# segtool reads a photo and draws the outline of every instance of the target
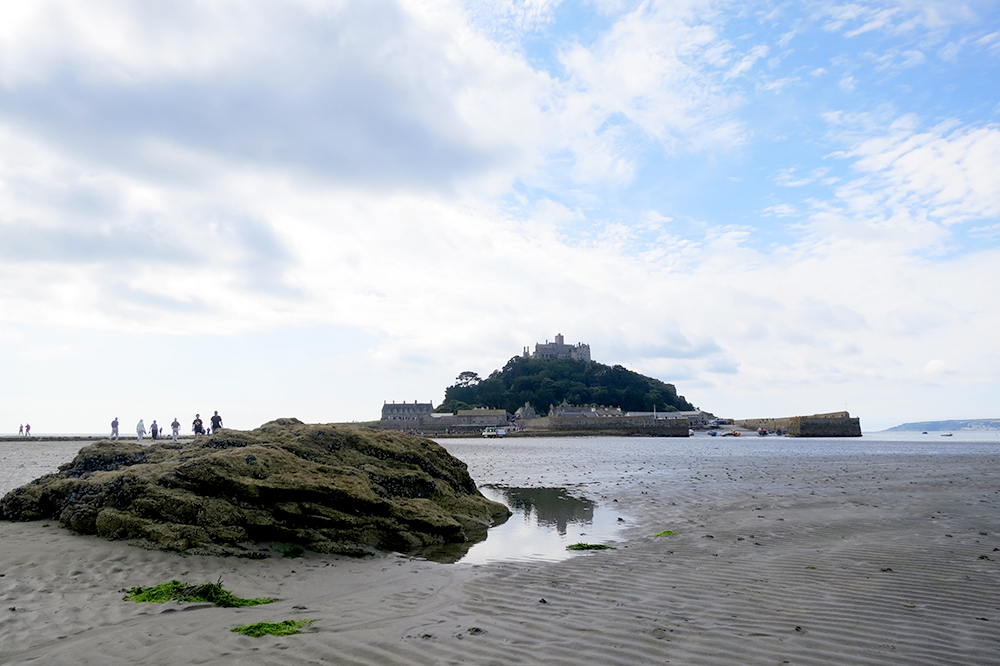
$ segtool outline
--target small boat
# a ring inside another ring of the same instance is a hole
[[[941,436],[944,437],[949,437],[953,436],[952,433],[942,433]]]
[[[713,437],[717,436],[718,433],[714,430],[710,430],[709,432],[708,430],[708,435]]]
[[[757,430],[757,434],[760,436],[766,436],[769,434],[767,430],[763,428],[761,428]]]
[[[482,431],[482,436],[486,438],[500,438],[506,436],[506,430],[501,427],[494,427],[487,427]]]

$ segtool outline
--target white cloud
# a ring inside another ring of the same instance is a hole
[[[804,178],[796,177],[795,174],[796,168],[781,169],[774,179],[776,184],[787,187],[797,187],[807,185],[812,183],[813,179],[808,177]]]
[[[948,226],[971,220],[1000,217],[1000,128],[993,126],[963,126],[953,122],[942,123],[923,131],[919,130],[914,116],[904,116],[894,120],[886,129],[862,130],[862,126],[870,126],[872,120],[866,117],[856,116],[844,120],[835,130],[844,134],[862,131],[850,149],[840,155],[854,159],[853,167],[862,177],[844,184],[838,192],[838,197],[854,211],[872,213],[877,210],[882,214],[907,210],[911,216],[925,216],[930,220]]]
[[[523,38],[524,34],[534,32],[553,22],[555,10],[562,4],[562,0],[476,0],[466,4],[466,9],[474,26],[499,40],[515,42]]]
[[[924,375],[936,376],[955,372],[946,362],[940,359],[935,359],[926,363],[923,369]]]
[[[364,400],[434,397],[459,370],[490,371],[531,343],[557,332],[592,344],[596,358],[674,381],[695,403],[733,417],[839,409],[848,391],[876,406],[918,383],[956,388],[988,384],[1000,369],[988,350],[1000,322],[982,295],[998,292],[997,251],[986,245],[956,257],[956,224],[981,238],[997,237],[1000,130],[986,123],[922,126],[915,116],[828,114],[835,155],[854,175],[838,179],[788,140],[776,152],[784,170],[735,148],[753,139],[755,108],[741,118],[750,71],[767,52],[755,35],[727,38],[725,7],[712,2],[597,3],[600,30],[562,35],[547,44],[559,57],[546,72],[523,52],[566,8],[544,0],[461,6],[448,2],[179,2],[166,7],[99,0],[85,7],[55,0],[5,5],[0,18],[0,298],[4,363],[26,353],[55,377],[62,360],[94,378],[89,359],[117,359],[122,341],[133,346],[126,369],[146,367],[149,345],[158,351],[154,363],[210,366],[197,350],[234,347],[225,368],[242,379],[228,388],[257,406],[309,404],[319,418],[353,418]],[[795,189],[743,211],[738,203],[697,217],[680,204],[701,169],[719,174],[718,181],[748,187],[762,174],[781,187],[837,186],[835,193],[787,203]],[[831,4],[822,19],[844,34],[919,32],[955,19],[900,5]],[[892,64],[917,64],[935,41],[888,45]],[[809,101],[794,75],[758,87],[785,91],[796,115]],[[864,74],[848,67],[841,86],[864,98]],[[825,76],[826,55],[793,70]],[[942,359],[962,372],[939,372],[926,359]],[[246,364],[267,381],[239,374]]]
[[[901,54],[903,59],[900,66],[906,68],[916,66],[925,63],[926,59],[922,52],[915,50],[908,50]]]
[[[996,224],[973,227],[969,229],[970,236],[984,240],[990,241],[1000,239],[1000,223]]]
[[[148,3],[97,1],[83,8],[78,3],[44,0],[26,11],[14,10],[0,65],[0,116],[10,125],[120,167],[162,169],[139,149],[153,142],[235,163],[296,168],[370,187],[415,186],[449,187],[465,179],[509,177],[509,169],[530,169],[551,131],[542,108],[551,90],[550,80],[470,27],[450,3],[340,2],[225,2],[208,4],[187,0],[151,9]]]
[[[822,179],[830,171],[830,167],[821,167],[812,169],[808,175],[804,176],[795,175],[798,169],[793,167],[779,170],[774,179],[775,183],[781,186],[788,187],[800,187],[812,184]]]
[[[780,94],[786,87],[796,83],[800,80],[799,77],[787,77],[779,79],[767,83],[762,86],[764,90],[772,91]]]
[[[856,15],[849,16],[849,18],[860,18],[865,22],[858,27],[845,32],[846,37],[855,37],[864,33],[883,29],[891,25],[900,12],[900,8],[896,7],[867,12],[860,12]]]
[[[790,204],[778,204],[765,208],[761,213],[766,216],[789,217],[796,217],[800,215],[800,211],[794,206]]]
[[[969,4],[944,0],[923,0],[919,2],[908,0],[877,0],[838,2],[834,0],[814,3],[814,16],[823,23],[823,29],[832,32],[841,32],[850,39],[874,31],[897,35],[920,29],[929,32],[943,30],[952,25],[971,22],[977,20],[977,14]]]
[[[507,188],[514,173],[528,178],[545,153],[571,148],[578,154],[571,168],[580,181],[627,182],[635,175],[627,131],[606,124],[618,114],[671,149],[679,143],[692,148],[738,142],[739,127],[727,116],[737,99],[720,84],[728,68],[727,45],[702,18],[708,5],[666,3],[626,13],[593,47],[574,45],[563,54],[572,76],[563,89],[481,35],[449,3],[256,3],[251,6],[187,2],[156,10],[134,2],[96,2],[86,10],[53,0],[11,18],[1,79],[10,104],[0,118],[0,174],[6,278],[0,296],[12,321],[73,322],[79,325],[141,331],[239,333],[264,327],[313,321],[362,326],[375,319],[394,337],[421,326],[417,310],[434,305],[450,317],[466,317],[467,303],[448,311],[456,290],[467,289],[469,298],[502,281],[526,292],[551,275],[525,266],[525,283],[498,275],[455,283],[453,258],[486,257],[507,271],[527,256],[559,269],[559,282],[576,273],[576,253],[593,252],[604,259],[588,261],[588,276],[617,255],[563,244],[540,208],[530,223],[513,221],[486,200]],[[495,6],[539,25],[551,17],[553,3]],[[394,296],[394,287],[416,274],[427,285],[420,298]],[[48,115],[32,112],[59,94],[73,103]],[[46,275],[26,291],[17,277]],[[55,74],[69,70],[76,80],[69,88]],[[510,235],[522,223],[532,231]],[[249,99],[251,118],[240,118]]]
[[[904,50],[897,48],[890,48],[885,53],[879,54],[869,51],[864,54],[867,59],[874,62],[876,71],[884,71],[888,70],[897,71],[921,65],[926,62],[926,58],[922,52],[918,50]]]
[[[744,130],[731,114],[740,102],[739,93],[723,86],[731,47],[703,17],[711,15],[711,2],[645,3],[618,19],[610,29],[592,45],[574,44],[564,50],[560,58],[569,79],[559,120],[571,131],[585,131],[583,136],[566,139],[580,156],[590,151],[600,136],[610,131],[605,124],[616,117],[622,117],[671,151],[681,148],[698,150],[739,144],[743,139]],[[766,52],[766,47],[756,47],[739,63],[729,67],[728,74],[742,72]],[[607,173],[618,174],[615,160],[607,160]]]
[[[752,48],[748,54],[746,55],[725,74],[725,79],[730,79],[738,77],[751,69],[757,60],[766,56],[770,49],[765,45],[759,45]]]
[[[1000,44],[1000,31],[995,31],[981,37],[975,41],[976,45],[995,51]]]

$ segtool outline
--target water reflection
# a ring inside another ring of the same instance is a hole
[[[525,517],[533,516],[539,526],[554,527],[559,535],[565,536],[571,523],[593,523],[595,503],[588,499],[573,497],[563,488],[512,488],[491,486],[481,490],[485,493],[489,491],[500,495],[496,497],[487,497],[506,504],[514,514],[521,514]]]
[[[479,488],[486,498],[505,503],[514,513],[505,523],[490,529],[484,541],[421,552],[420,555],[437,561],[473,564],[518,560],[558,561],[575,555],[573,551],[566,550],[567,546],[580,542],[593,543],[608,543],[616,538],[625,520],[619,512],[608,509],[586,498],[575,496],[563,488],[514,488],[499,486],[484,486]]]

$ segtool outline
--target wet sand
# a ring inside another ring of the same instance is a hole
[[[398,556],[359,560],[309,554],[303,558],[256,561],[173,555],[72,534],[52,523],[0,524],[0,664],[80,664],[446,664],[829,664],[1000,664],[1000,456],[996,454],[776,455],[732,456],[691,453],[673,454],[655,441],[621,440],[619,452],[555,442],[484,445],[453,440],[442,443],[469,464],[476,482],[521,487],[563,487],[618,510],[626,523],[614,550],[580,554],[560,562],[513,562],[479,565],[441,564]],[[124,602],[122,589],[168,581],[214,582],[221,576],[227,589],[244,597],[273,596],[284,601],[245,609]],[[285,637],[248,638],[228,631],[239,624],[290,619],[316,619],[303,634]]]

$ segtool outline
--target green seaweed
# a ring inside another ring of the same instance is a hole
[[[653,537],[659,537],[670,536],[675,534],[675,532],[671,530],[666,530],[664,531],[663,531],[653,535]]]
[[[566,547],[569,550],[581,551],[586,550],[599,550],[616,549],[615,547],[602,544],[595,544],[577,543]]]
[[[815,570],[818,568],[815,566],[810,566],[812,565],[804,567],[808,570]]]
[[[278,600],[271,598],[262,598],[246,599],[238,597],[222,588],[222,578],[214,584],[191,585],[175,580],[155,586],[145,587],[134,587],[129,589],[123,600],[128,601],[155,603],[164,603],[171,600],[190,603],[199,602],[213,603],[217,606],[226,608],[252,606],[271,603]]]
[[[317,620],[286,620],[279,622],[261,622],[240,626],[233,629],[230,631],[252,637],[262,637],[266,635],[283,636],[298,634],[302,628],[315,622]]]
[[[297,558],[302,556],[305,552],[303,547],[297,544],[293,544],[286,547],[280,547],[275,548],[276,551],[282,554],[284,558]]]

